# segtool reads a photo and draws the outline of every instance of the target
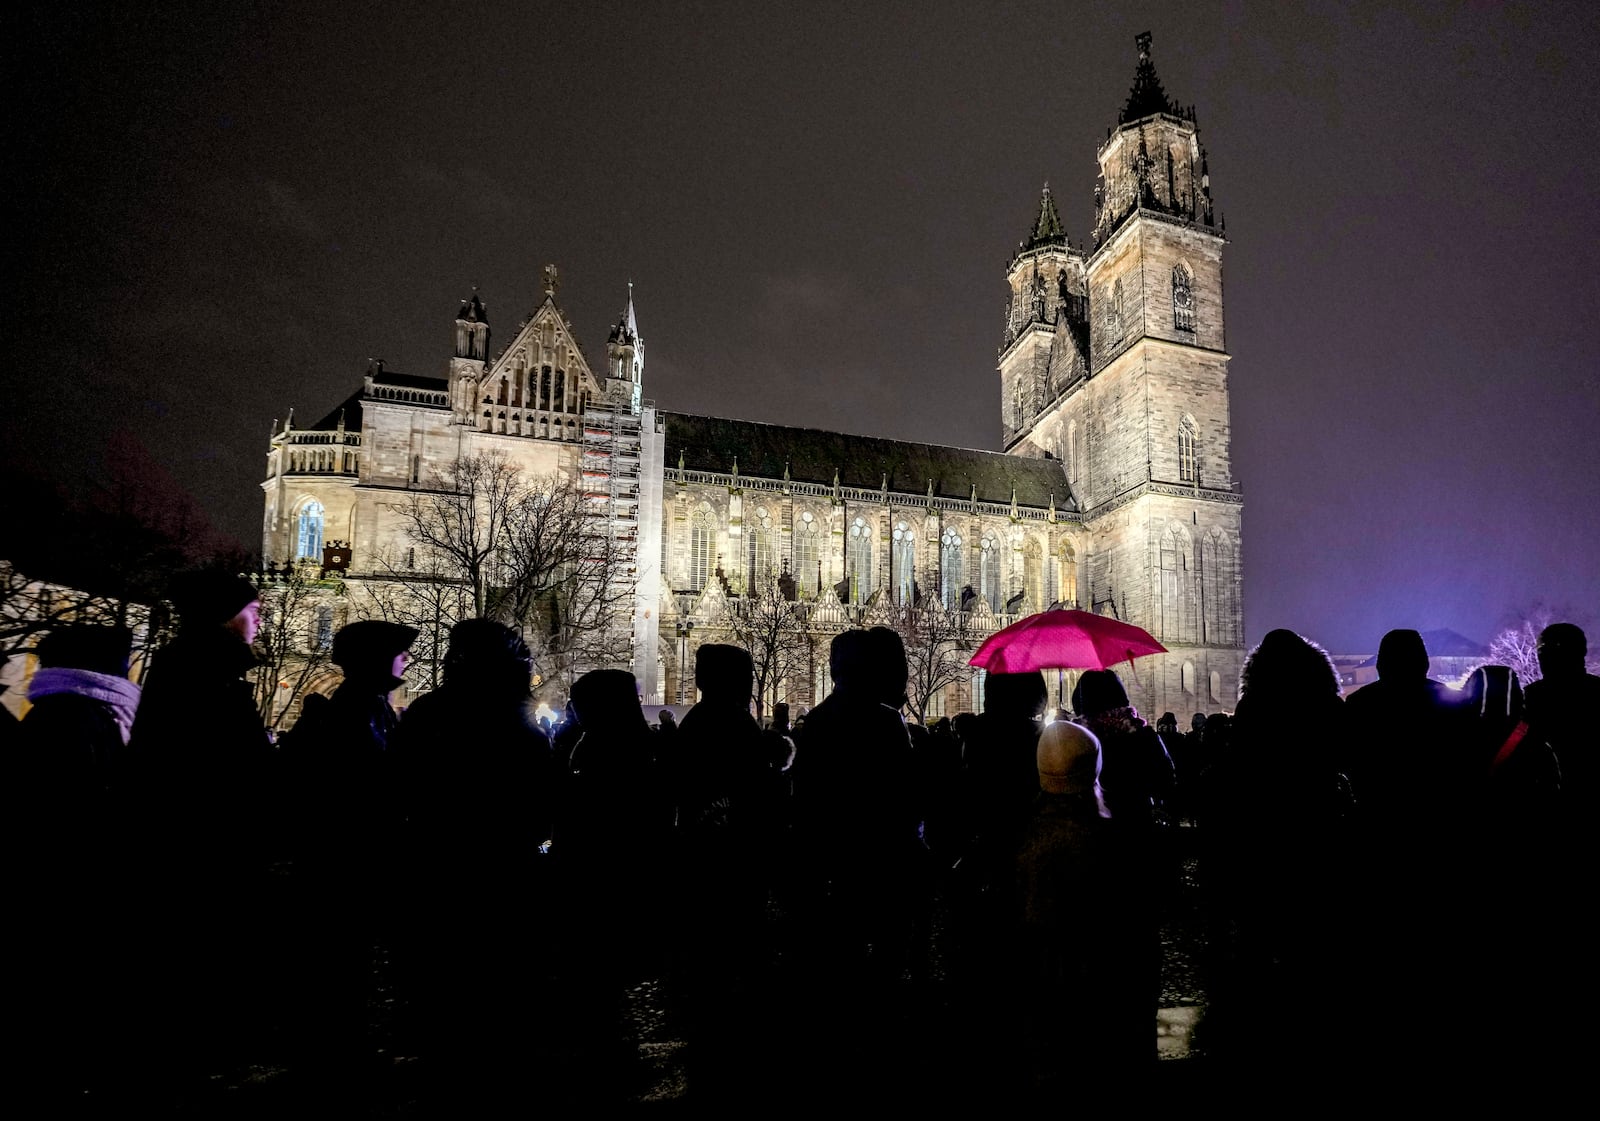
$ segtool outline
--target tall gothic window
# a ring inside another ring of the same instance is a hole
[[[892,534],[892,560],[895,602],[902,605],[912,605],[914,598],[914,583],[915,547],[914,534],[906,522],[896,522]]]
[[[1185,415],[1180,422],[1178,436],[1179,481],[1187,483],[1198,483],[1198,476],[1196,449],[1196,440],[1197,426],[1192,417]]]
[[[1175,329],[1192,333],[1195,329],[1194,300],[1192,286],[1192,275],[1186,265],[1179,263],[1172,270],[1172,298]]]
[[[749,585],[752,590],[762,587],[776,575],[778,566],[777,547],[777,533],[768,509],[763,506],[757,506],[747,531],[747,550]]]
[[[960,609],[960,596],[964,581],[963,542],[959,533],[954,527],[944,529],[941,539],[941,598],[944,606],[950,610]]]
[[[872,587],[871,576],[871,565],[874,533],[865,520],[857,517],[850,526],[847,547],[848,574],[852,579],[852,602],[861,602],[869,595]]]
[[[1160,544],[1160,613],[1162,638],[1182,642],[1195,641],[1193,554],[1191,538],[1186,530],[1178,525],[1172,525],[1163,533]]]
[[[710,559],[712,535],[710,512],[704,508],[694,514],[690,528],[688,576],[690,590],[699,591],[705,587],[710,574]]]
[[[820,553],[820,527],[812,511],[802,511],[795,522],[793,546],[795,573],[800,591],[807,595],[814,595],[818,589],[818,573]]]
[[[1037,541],[1031,541],[1024,547],[1022,555],[1023,567],[1022,590],[1025,594],[1024,606],[1026,611],[1030,613],[1041,611],[1047,606],[1043,599],[1043,558],[1042,549]]]
[[[1076,607],[1078,602],[1077,591],[1077,565],[1075,552],[1070,543],[1062,541],[1058,556],[1059,572],[1056,599],[1069,606]]]
[[[306,502],[301,508],[297,521],[295,560],[321,560],[323,544],[325,510],[321,503],[313,499]]]
[[[1105,325],[1108,349],[1120,342],[1123,335],[1123,286],[1120,276],[1114,282],[1107,305],[1105,316]]]
[[[998,543],[994,537],[986,535],[981,539],[979,561],[979,592],[991,610],[998,613],[1001,607],[1000,560]]]
[[[1209,643],[1232,644],[1237,641],[1234,565],[1234,555],[1231,545],[1222,533],[1213,528],[1202,541],[1200,557],[1200,586],[1203,632],[1200,640]]]

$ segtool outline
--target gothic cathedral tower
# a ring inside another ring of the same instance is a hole
[[[1091,543],[1079,598],[1083,606],[1138,624],[1159,638],[1171,653],[1121,671],[1139,708],[1187,714],[1233,707],[1243,653],[1240,566],[1241,497],[1232,476],[1221,257],[1226,238],[1215,216],[1204,149],[1199,144],[1194,111],[1171,103],[1155,73],[1148,33],[1137,36],[1138,60],[1134,83],[1116,126],[1100,149],[1093,246],[1085,252],[1068,246],[1047,188],[1038,221],[1009,266],[1011,300],[1000,366],[1006,451],[1061,458]]]

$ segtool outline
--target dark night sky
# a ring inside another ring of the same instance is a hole
[[[8,456],[71,475],[120,427],[152,449],[223,528],[256,547],[268,426],[292,405],[310,422],[354,388],[372,355],[403,371],[442,376],[458,301],[479,284],[501,344],[536,302],[544,263],[561,267],[561,302],[594,363],[633,279],[648,356],[645,393],[664,408],[995,448],[1004,267],[1049,180],[1077,244],[1089,233],[1096,149],[1126,95],[1134,69],[1133,35],[1148,28],[1168,95],[1195,105],[1230,243],[1225,258],[1236,477],[1244,482],[1247,637],[1289,625],[1339,651],[1371,650],[1389,626],[1451,627],[1483,642],[1511,613],[1541,601],[1600,623],[1600,476],[1594,451],[1600,396],[1590,334],[1600,301],[1593,228],[1600,168],[1593,79],[1600,5],[972,4],[921,4],[163,5],[159,14],[67,2],[4,17],[10,92],[11,231],[16,264],[3,428]]]

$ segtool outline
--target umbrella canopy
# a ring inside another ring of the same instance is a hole
[[[1145,655],[1166,652],[1166,648],[1142,628],[1080,609],[1046,611],[1028,616],[988,637],[968,664],[994,673],[1019,673],[1047,669],[1105,669],[1118,662]]]

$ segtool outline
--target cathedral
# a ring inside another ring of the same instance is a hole
[[[1048,186],[1005,274],[1008,298],[997,363],[1002,449],[965,449],[671,412],[644,398],[645,348],[631,294],[606,343],[603,365],[591,367],[559,305],[556,268],[546,268],[542,300],[506,345],[492,350],[488,311],[476,293],[459,308],[445,376],[407,375],[373,364],[359,389],[312,426],[273,425],[265,484],[264,558],[334,573],[343,588],[368,592],[426,567],[396,514],[399,502],[437,490],[456,464],[487,451],[519,466],[526,477],[563,477],[579,487],[625,591],[607,624],[618,639],[607,662],[634,671],[646,704],[692,701],[693,650],[702,642],[737,640],[738,622],[762,596],[787,606],[805,653],[775,669],[768,695],[805,707],[827,693],[827,640],[847,626],[893,625],[906,612],[940,612],[960,649],[1024,615],[1062,604],[1114,616],[1150,630],[1170,652],[1117,667],[1144,713],[1231,710],[1243,657],[1240,554],[1242,498],[1232,473],[1221,259],[1224,245],[1193,110],[1171,102],[1154,71],[1148,34],[1140,35],[1133,88],[1098,153],[1094,230],[1082,245],[1069,239]],[[924,710],[927,718],[982,707],[981,673],[943,684]],[[1054,703],[1066,704],[1074,674],[1049,674]],[[363,614],[361,595],[345,595],[340,617]]]

